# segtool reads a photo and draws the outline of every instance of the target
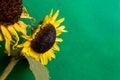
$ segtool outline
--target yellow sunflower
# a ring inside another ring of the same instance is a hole
[[[43,21],[42,20],[34,31],[32,35],[28,37],[26,37],[22,36],[28,41],[26,41],[22,44],[18,45],[19,48],[22,48],[23,46],[22,53],[23,53],[34,58],[35,59],[39,61],[44,65],[46,65],[48,62],[49,59],[51,61],[52,58],[55,58],[54,50],[57,51],[61,50],[60,49],[58,45],[57,46],[57,42],[61,42],[64,41],[60,38],[57,38],[57,36],[59,36],[62,32],[66,32],[68,31],[64,30],[65,26],[64,25],[60,26],[59,26],[64,20],[64,18],[62,18],[58,20],[55,19],[57,18],[59,14],[59,10],[57,10],[57,11],[52,17],[53,11],[52,9],[50,13],[50,14],[45,17]]]
[[[14,48],[18,43],[19,39],[17,32],[17,31],[23,33],[21,34],[26,35],[26,28],[29,26],[27,25],[23,22],[18,19],[21,18],[27,18],[31,19],[31,18],[27,12],[26,8],[22,6],[22,0],[1,0],[0,3],[0,41],[3,41],[5,38],[5,48],[8,54],[9,57],[10,55],[10,45],[12,42],[13,46],[13,50]],[[13,36],[15,39],[16,40],[13,40]]]

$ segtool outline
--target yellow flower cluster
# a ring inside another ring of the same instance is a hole
[[[21,53],[25,53],[26,55],[31,57],[39,61],[44,65],[46,65],[48,63],[48,59],[50,62],[52,58],[56,58],[55,57],[54,51],[59,51],[60,49],[58,45],[57,46],[57,42],[61,42],[64,41],[60,38],[57,37],[63,32],[67,32],[65,29],[64,31],[65,27],[64,25],[60,26],[60,25],[64,20],[64,18],[58,19],[57,21],[57,18],[59,14],[59,10],[58,9],[54,15],[53,14],[53,8],[48,16],[47,14],[43,20],[42,20],[40,24],[39,23],[33,34],[28,36],[26,33],[27,33],[26,29],[28,26],[28,25],[24,23],[25,22],[19,20],[16,22],[9,24],[7,24],[4,20],[1,22],[0,23],[0,31],[1,29],[0,36],[0,41],[6,40],[5,41],[5,48],[8,54],[9,57],[10,55],[11,48],[10,47],[12,43],[12,49],[14,50],[16,48],[22,48],[22,49]],[[32,19],[32,17],[30,17],[25,7],[22,7],[22,12],[20,18],[25,18]],[[19,37],[17,32],[21,32],[22,33],[22,37],[26,40],[24,43],[20,44],[18,44],[19,40]],[[12,39],[12,36],[14,36],[15,40]],[[12,15],[14,15],[13,13]],[[6,17],[8,17],[7,15]],[[3,23],[4,21],[4,25]]]

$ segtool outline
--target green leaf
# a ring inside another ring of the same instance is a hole
[[[49,80],[49,74],[47,68],[40,63],[40,62],[24,54],[29,63],[31,71],[32,71],[35,77],[35,80]]]

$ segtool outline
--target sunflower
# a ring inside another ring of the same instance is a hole
[[[21,18],[27,18],[31,19],[31,18],[27,12],[26,8],[22,6],[22,0],[1,0],[0,3],[0,41],[3,41],[5,38],[5,48],[8,54],[9,57],[10,55],[10,44],[13,44],[13,48],[12,46],[13,50],[18,43],[19,39],[17,32],[20,32],[24,35],[26,35],[26,28],[29,26],[27,25],[23,22],[18,19]]]
[[[27,40],[25,42],[17,46],[17,47],[22,48],[22,53],[24,53],[26,55],[30,56],[39,61],[44,65],[46,65],[48,62],[49,59],[51,61],[52,58],[56,58],[55,57],[54,51],[59,51],[60,49],[58,45],[57,46],[57,42],[61,42],[63,41],[62,39],[57,37],[58,36],[63,32],[67,32],[68,31],[64,30],[65,26],[64,25],[60,26],[59,26],[64,20],[64,18],[62,18],[58,20],[55,19],[57,18],[59,14],[59,10],[57,10],[55,14],[52,17],[53,11],[53,9],[52,9],[49,15],[48,15],[43,19],[44,20],[40,22],[35,30],[34,30],[32,35],[28,37],[26,37],[22,36]]]

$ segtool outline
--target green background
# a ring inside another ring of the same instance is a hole
[[[62,24],[66,25],[66,29],[68,30],[68,33],[63,33],[60,37],[64,38],[64,42],[59,44],[60,48],[61,46],[61,51],[59,52],[55,52],[56,56],[56,59],[54,59],[47,65],[51,78],[50,80],[120,80],[120,0],[23,0],[24,7],[25,6],[26,6],[31,16],[35,17],[37,21],[36,24],[45,17],[45,15],[49,13],[52,8],[56,11],[58,9],[60,10],[60,14],[59,18],[64,17],[65,17],[65,22]],[[17,64],[12,72],[6,80],[34,80],[34,78],[31,71],[29,70],[28,65],[24,59],[23,61],[21,61]],[[3,53],[1,53],[0,58],[0,74],[9,61],[9,57],[5,56],[7,55]]]

